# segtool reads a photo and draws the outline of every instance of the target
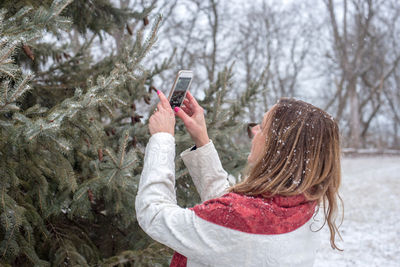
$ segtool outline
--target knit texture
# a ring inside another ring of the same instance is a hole
[[[209,222],[235,230],[253,234],[261,234],[270,235],[287,233],[295,230],[305,224],[313,216],[317,202],[315,201],[307,201],[303,195],[291,196],[287,197],[283,196],[276,196],[268,198],[247,196],[241,195],[234,193],[228,193],[221,197],[209,200],[192,208],[196,215]],[[175,252],[170,265],[172,267],[185,267],[187,262],[187,258],[179,253]]]

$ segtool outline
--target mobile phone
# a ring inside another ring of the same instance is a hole
[[[169,95],[168,99],[173,110],[176,107],[180,107],[182,104],[188,90],[191,84],[193,77],[193,72],[189,70],[182,70],[178,72],[178,73],[175,80]]]

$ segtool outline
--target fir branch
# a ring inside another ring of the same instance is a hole
[[[48,139],[53,140],[56,138],[56,134],[58,130],[60,125],[57,121],[50,123],[45,122],[43,119],[40,118],[33,122],[34,123],[29,123],[31,127],[27,128],[24,133],[28,141],[31,141],[39,136],[47,137]]]
[[[50,13],[53,15],[48,19],[52,19],[59,16],[62,11],[71,3],[74,1],[72,0],[54,0],[50,8],[50,11],[54,11]]]
[[[85,195],[86,193],[87,195],[87,191],[89,188],[85,185],[86,186],[81,186],[79,190],[78,190],[74,196],[74,200],[77,201],[81,199],[81,197]]]
[[[69,141],[63,138],[52,138],[53,141],[57,144],[58,144],[59,147],[63,149],[62,150],[66,151],[70,151],[72,149],[71,144]]]
[[[112,108],[101,100],[99,100],[98,103],[99,105],[105,108],[105,109],[112,118],[114,116]]]
[[[31,126],[32,125],[31,120],[22,114],[20,113],[14,113],[13,115],[13,119],[17,120],[23,123],[27,126]]]
[[[228,68],[229,69],[225,68],[224,71],[218,74],[218,79],[215,86],[218,88],[221,88],[221,90],[218,90],[217,94],[217,98],[213,108],[213,116],[211,120],[211,125],[215,124],[217,120],[217,116],[219,113],[220,108],[222,103],[221,103],[223,98],[225,98],[226,92],[226,90],[228,86],[228,82],[231,77],[232,69],[234,64],[230,64],[232,65]]]
[[[0,35],[3,31],[3,28],[4,18],[7,12],[7,10],[5,9],[0,9]],[[0,43],[1,45],[1,40]]]
[[[18,76],[20,72],[18,66],[17,67],[14,63],[13,65],[13,61],[11,58],[7,58],[2,61],[0,61],[0,77],[5,77],[13,79],[16,79]],[[1,53],[3,49],[1,49],[0,52]],[[7,53],[7,52],[8,51],[4,52]]]
[[[26,116],[30,116],[39,115],[44,113],[48,111],[48,109],[44,107],[42,107],[38,104],[35,104],[35,105],[31,107],[24,111],[24,115]]]
[[[6,192],[5,191],[5,187],[2,187],[2,192],[1,201],[3,210],[5,210],[6,205],[5,204],[5,196]]]
[[[40,259],[33,248],[32,249],[32,244],[29,242],[25,241],[25,239],[21,238],[20,241],[22,245],[21,246],[21,253],[23,253],[30,261],[32,263],[36,266],[45,267],[50,267],[50,264],[46,261]]]
[[[157,36],[158,30],[162,20],[162,16],[160,13],[155,19],[155,21],[150,32],[151,34],[148,36],[147,37],[144,43],[144,48],[145,48],[142,54],[144,55],[142,56],[146,55],[151,48],[153,46],[157,39]]]
[[[118,166],[118,161],[116,156],[115,156],[114,152],[107,148],[104,150],[106,154],[110,157],[113,162],[115,166]]]
[[[121,99],[117,97],[113,99],[114,101],[124,106],[125,106],[129,105],[124,101]]]
[[[3,106],[7,105],[8,94],[8,90],[10,81],[8,80],[6,80],[2,82],[0,86],[0,107]],[[1,97],[2,96],[4,97]]]
[[[0,65],[3,65],[13,63],[13,61],[11,58],[11,57],[15,51],[20,42],[16,40],[12,41],[10,41],[6,38],[2,37],[5,38],[1,41],[7,44],[6,45],[2,46],[0,52]]]
[[[29,7],[23,10],[4,22],[4,26],[2,34],[6,36],[13,36],[29,42],[40,37],[42,30],[48,27],[53,27],[56,25],[59,27],[63,27],[65,28],[71,25],[71,21],[67,19],[62,19],[59,15],[66,6],[72,2],[72,0],[54,0],[52,5],[50,11],[46,11],[43,7],[38,8],[38,9],[31,17],[33,18],[28,18],[28,16],[33,9]]]
[[[156,266],[163,265],[167,264],[167,257],[171,254],[172,250],[164,245],[154,242],[153,242],[145,248],[141,250],[126,250],[122,252],[115,256],[105,259],[100,266],[103,267],[111,267],[115,266],[124,265],[131,262],[140,264],[141,261],[143,261],[143,258],[147,258],[148,264]]]
[[[16,13],[16,14],[9,18],[10,21],[14,22],[19,20],[23,18],[22,17],[26,16],[27,14],[33,10],[33,7],[31,6],[26,6],[22,8]]]
[[[109,176],[108,180],[107,185],[110,184],[114,177],[117,175],[118,171],[117,170],[113,170],[115,171],[112,171],[112,175]]]
[[[124,161],[125,159],[125,153],[128,140],[129,136],[129,132],[126,130],[123,135],[123,140],[121,145],[120,143],[119,160],[118,168],[121,169]]]
[[[28,83],[33,77],[33,75],[31,74],[27,74],[29,75],[24,76],[22,80],[18,82],[17,83],[13,89],[11,93],[12,93],[8,101],[8,103],[14,102],[22,95],[26,92],[31,89]]]
[[[133,167],[135,163],[138,163],[134,160],[130,161],[131,162],[127,161],[126,161],[125,165],[121,168],[123,169],[128,169]]]

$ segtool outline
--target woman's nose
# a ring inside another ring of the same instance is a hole
[[[251,130],[253,138],[259,131],[260,133],[261,129],[261,128],[259,124],[253,127],[252,128]]]

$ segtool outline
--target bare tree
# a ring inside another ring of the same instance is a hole
[[[196,91],[196,88],[207,86],[215,80],[217,72],[221,70],[231,62],[225,48],[227,45],[224,39],[226,34],[229,29],[225,23],[229,10],[229,2],[218,0],[209,0],[205,1],[199,0],[188,0],[177,3],[160,32],[160,40],[162,40],[162,50],[171,52],[174,48],[176,54],[172,62],[175,70],[175,72],[167,74],[172,78],[177,69],[195,69],[195,77],[192,89]]]
[[[259,107],[249,106],[249,114],[251,121],[266,111],[267,107],[281,97],[295,97],[299,92],[299,75],[304,69],[307,56],[311,48],[312,40],[313,28],[310,20],[304,19],[301,10],[307,8],[299,4],[294,4],[288,7],[280,7],[264,0],[261,5],[255,4],[246,10],[246,15],[240,26],[239,37],[239,45],[237,50],[239,65],[243,68],[244,72],[243,82],[247,87],[258,78],[262,76],[265,89]]]
[[[390,82],[389,86],[385,87],[383,91],[385,99],[386,99],[388,104],[387,106],[388,114],[390,114],[392,114],[392,125],[393,129],[392,146],[395,149],[400,149],[400,89],[399,91],[400,85],[400,68],[398,67],[395,72]],[[388,117],[390,121],[390,115]]]
[[[357,148],[361,146],[362,138],[365,137],[371,122],[377,114],[382,104],[382,98],[383,88],[386,81],[393,73],[399,62],[399,55],[392,57],[388,57],[389,51],[385,51],[380,40],[385,37],[385,33],[377,29],[385,22],[379,19],[379,13],[384,12],[388,8],[383,2],[377,3],[377,1],[369,0],[364,1],[358,0],[344,0],[342,4],[342,12],[343,16],[340,24],[335,6],[332,0],[325,0],[326,7],[329,15],[332,37],[332,48],[333,56],[328,53],[331,60],[332,65],[336,70],[336,92],[326,106],[327,110],[333,103],[337,103],[337,110],[336,115],[337,119],[341,120],[348,104],[348,121],[351,146]],[[397,19],[394,17],[391,23],[396,23]],[[369,115],[365,115],[369,110]]]

